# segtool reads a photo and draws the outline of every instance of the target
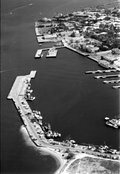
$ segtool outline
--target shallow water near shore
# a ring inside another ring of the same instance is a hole
[[[11,0],[11,4],[8,0],[2,0],[2,11],[1,28],[2,32],[1,45],[2,52],[1,53],[1,127],[1,147],[2,155],[1,153],[2,165],[2,173],[12,173],[20,174],[18,173],[51,174],[56,170],[57,166],[56,161],[50,156],[42,156],[31,147],[26,144],[20,131],[22,123],[21,119],[12,101],[6,99],[6,98],[17,75],[25,75],[29,74],[31,70],[37,70],[36,78],[31,81],[33,90],[33,94],[37,98],[30,104],[31,108],[39,110],[42,112],[44,122],[50,122],[52,129],[62,133],[62,140],[69,135],[79,143],[101,144],[105,143],[113,148],[119,148],[119,131],[106,126],[104,120],[105,116],[113,117],[119,113],[119,99],[118,90],[112,89],[112,84],[105,85],[101,79],[99,80],[92,78],[95,76],[85,74],[85,71],[101,69],[96,63],[67,49],[62,49],[58,50],[58,55],[56,59],[47,59],[44,57],[35,61],[34,56],[39,47],[36,38],[34,30],[34,22],[41,17],[51,17],[58,12],[72,12],[78,9],[78,4],[81,6],[92,6],[93,4],[111,2],[109,1],[95,1],[93,0],[89,1],[85,0],[80,2],[78,0],[70,1],[66,0],[62,1],[50,0],[34,0],[32,3],[31,0],[16,0]]]

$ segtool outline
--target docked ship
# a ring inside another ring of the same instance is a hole
[[[106,68],[106,69],[110,68],[108,62],[107,62],[103,60],[101,61],[102,60],[98,61],[98,64],[104,68]]]
[[[48,54],[46,56],[47,58],[52,57],[56,57],[57,53],[57,51],[55,47],[53,47],[48,50]]]

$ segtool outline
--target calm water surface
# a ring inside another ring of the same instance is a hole
[[[119,113],[119,101],[118,90],[113,90],[111,85],[107,85],[103,84],[102,80],[95,80],[92,75],[86,75],[85,70],[93,70],[102,69],[94,62],[86,58],[66,49],[62,49],[58,51],[58,55],[56,59],[46,59],[44,56],[43,59],[35,60],[34,55],[38,48],[38,44],[34,32],[34,22],[41,17],[52,17],[55,13],[60,12],[64,13],[68,12],[72,12],[86,6],[92,6],[101,3],[112,2],[108,0],[97,1],[99,0],[80,0],[82,1],[75,0],[71,1],[67,0],[34,0],[33,2],[30,0],[13,0],[10,1],[6,0],[2,0],[1,26],[2,34],[1,44],[2,48],[1,57],[1,105],[1,145],[2,173],[10,174],[29,173],[51,174],[56,170],[57,165],[54,159],[49,156],[43,156],[32,148],[27,146],[20,131],[20,129],[22,122],[12,101],[8,101],[6,98],[17,75],[27,75],[32,70],[37,70],[36,78],[32,82],[32,87],[34,90],[33,95],[36,95],[36,100],[32,102],[31,106],[33,109],[37,109],[41,111],[44,118],[44,122],[50,122],[54,131],[55,129],[63,134],[61,141],[68,135],[75,139],[77,143],[103,144],[104,142],[108,145],[110,145],[114,148],[119,148],[118,131],[105,126],[104,119],[105,116],[113,117]]]

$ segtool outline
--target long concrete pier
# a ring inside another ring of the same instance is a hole
[[[40,146],[40,142],[38,140],[38,136],[35,131],[35,127],[34,129],[32,122],[31,124],[29,117],[32,118],[34,118],[32,111],[25,99],[24,96],[26,92],[26,88],[27,88],[29,83],[32,77],[33,78],[34,78],[36,74],[36,71],[31,71],[31,73],[29,75],[25,76],[19,76],[16,78],[11,90],[7,98],[13,100],[17,109],[20,113],[22,119],[28,133],[31,138],[37,146]]]

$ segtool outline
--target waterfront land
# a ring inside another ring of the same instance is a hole
[[[61,134],[52,131],[51,128],[50,124],[46,125],[42,122],[42,119],[41,112],[32,110],[31,109],[28,102],[33,100],[36,98],[31,96],[32,91],[31,88],[31,83],[30,85],[31,78],[35,78],[36,71],[30,71],[32,72],[28,75],[22,76],[18,76],[15,81],[9,94],[7,98],[13,100],[18,111],[19,112],[28,135],[32,142],[35,146],[37,148],[47,152],[56,158],[60,162],[60,166],[57,172],[58,173],[65,173],[69,172],[74,173],[78,171],[82,171],[84,170],[84,166],[86,163],[88,164],[86,169],[86,173],[91,167],[91,171],[95,171],[97,170],[101,171],[109,170],[111,173],[113,169],[114,170],[114,166],[115,166],[115,173],[119,173],[120,165],[120,152],[115,149],[111,149],[106,145],[101,146],[89,145],[80,145],[76,144],[74,140],[68,139],[64,141],[60,142],[55,140],[55,138],[61,136]],[[111,164],[113,165],[112,169],[110,169]],[[82,162],[82,167],[81,165]]]
[[[89,58],[97,62],[102,66],[106,68],[120,69],[120,21],[119,19],[120,15],[120,11],[119,7],[109,8],[110,9],[105,8],[102,6],[97,6],[99,7],[90,8],[86,8],[79,11],[67,14],[63,14],[59,13],[51,19],[52,18],[43,18],[35,22],[35,29],[37,37],[37,39],[39,43],[50,42],[54,42],[63,45],[69,49],[75,51],[80,54],[84,55]]]

